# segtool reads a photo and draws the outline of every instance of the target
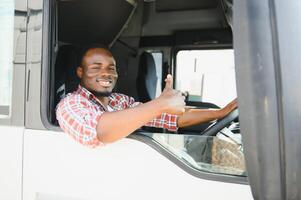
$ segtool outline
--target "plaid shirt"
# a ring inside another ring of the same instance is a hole
[[[103,145],[103,143],[99,141],[97,137],[96,126],[101,117],[104,112],[118,111],[137,106],[142,103],[138,102],[135,102],[134,98],[122,94],[116,93],[112,93],[109,97],[109,105],[111,109],[109,110],[91,93],[86,89],[80,86],[75,92],[68,94],[65,98],[61,100],[57,107],[56,114],[57,119],[62,130],[67,133],[73,138],[80,143],[87,146],[94,147]],[[146,124],[146,126],[149,126],[161,128],[165,128],[171,131],[177,131],[177,116],[164,113],[162,115],[154,119]]]

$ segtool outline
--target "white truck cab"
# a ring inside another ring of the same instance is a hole
[[[300,148],[301,111],[298,107],[301,100],[298,89],[301,84],[299,65],[301,48],[301,24],[300,17],[301,1],[245,0],[111,0],[0,0],[0,200],[85,200],[108,199],[233,199],[241,200],[254,199],[287,199],[296,200],[301,199],[300,186]],[[75,72],[81,47],[93,43],[100,43],[108,46],[116,59],[119,77],[116,91],[134,97],[137,101],[146,102],[159,96],[164,86],[164,79],[168,73],[173,74],[174,88],[186,94],[186,104],[194,108],[219,109],[237,96],[239,107],[223,119],[200,125],[179,129],[175,132],[157,128],[141,127],[126,138],[99,148],[90,148],[79,144],[61,130],[55,116],[55,108],[59,101],[78,87],[79,80]]]

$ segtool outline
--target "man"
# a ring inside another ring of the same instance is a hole
[[[132,98],[122,94],[112,93],[118,77],[115,59],[108,49],[100,47],[94,47],[86,50],[83,54],[80,65],[77,69],[77,74],[81,81],[78,90],[68,95],[58,104],[56,113],[59,124],[62,129],[80,143],[92,147],[99,146],[116,141],[127,136],[137,129],[144,125],[166,128],[172,131],[176,131],[178,127],[183,127],[206,122],[224,117],[237,107],[236,99],[221,110],[192,109],[185,111],[185,105],[184,98],[180,92],[172,89],[172,76],[168,75],[165,81],[166,85],[161,95],[157,98],[149,102],[142,104],[136,101]]]

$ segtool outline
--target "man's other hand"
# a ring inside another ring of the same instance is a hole
[[[237,103],[237,99],[235,99],[228,104],[222,109],[220,110],[221,112],[221,116],[218,118],[220,119],[226,116],[231,113],[234,109],[236,109],[238,105]]]

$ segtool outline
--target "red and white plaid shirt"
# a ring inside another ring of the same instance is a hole
[[[80,143],[87,146],[91,147],[95,147],[103,145],[103,143],[99,141],[97,137],[96,126],[101,117],[104,112],[118,111],[137,106],[142,103],[138,102],[135,102],[134,98],[122,94],[116,93],[112,93],[109,97],[109,105],[111,109],[106,108],[93,94],[83,87],[79,86],[76,92],[68,94],[65,98],[61,100],[57,107],[56,114],[57,119],[61,128],[73,138]],[[154,119],[146,124],[146,126],[149,126],[161,128],[165,128],[171,131],[177,131],[177,120],[178,116],[164,113],[162,115]]]

